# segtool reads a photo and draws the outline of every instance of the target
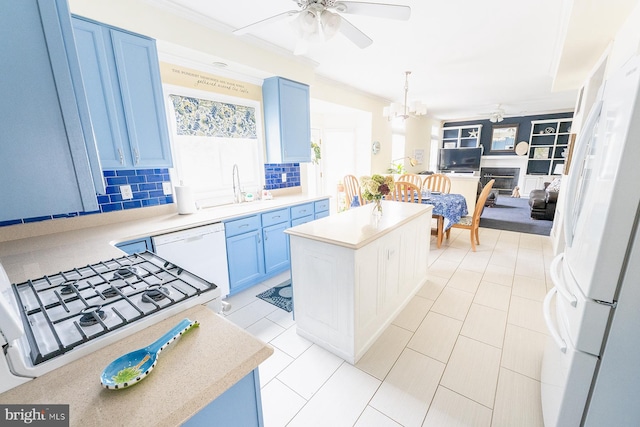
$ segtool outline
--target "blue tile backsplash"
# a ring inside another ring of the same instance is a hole
[[[165,195],[163,191],[163,182],[170,182],[169,170],[165,168],[159,169],[111,170],[103,171],[103,175],[106,182],[106,194],[97,196],[99,210],[91,212],[78,212],[29,218],[24,218],[6,221],[0,221],[0,227],[24,223],[30,223],[60,218],[73,217],[154,206],[173,203],[174,199],[172,195]],[[265,185],[268,190],[287,188],[300,186],[300,163],[283,163],[281,164],[265,164]],[[133,193],[133,199],[123,200],[120,189],[120,185],[130,185]],[[286,173],[286,182],[282,181],[282,173]]]
[[[299,163],[283,163],[281,164],[264,164],[265,172],[265,184],[267,189],[270,190],[300,186],[300,168]],[[282,182],[282,174],[286,172],[286,182]]]
[[[118,170],[102,171],[106,184],[106,194],[97,196],[99,210],[91,212],[73,212],[65,214],[18,219],[0,222],[0,227],[17,224],[35,222],[59,218],[72,217],[138,208],[173,203],[173,196],[163,194],[163,182],[170,182],[168,168],[156,169]],[[133,199],[124,200],[120,191],[120,185],[130,185],[133,193]]]

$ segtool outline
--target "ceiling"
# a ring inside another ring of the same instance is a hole
[[[429,115],[442,120],[453,120],[485,118],[500,105],[507,117],[573,110],[578,89],[638,0],[616,0],[614,9],[608,0],[539,0],[535,1],[487,0],[480,2],[473,0],[381,0],[385,3],[411,6],[411,19],[403,21],[355,15],[342,16],[373,39],[373,44],[365,49],[358,48],[340,33],[327,42],[311,46],[302,59],[313,65],[316,74],[393,102],[403,103],[405,71],[412,71],[409,80],[409,101],[421,101],[427,105]],[[229,32],[280,13],[299,9],[295,0],[160,0],[164,7],[174,8],[182,16],[191,14],[201,22],[203,17],[208,18],[217,31]],[[238,36],[247,42],[260,45],[285,55],[292,55],[298,38],[287,19],[260,27],[250,34]]]

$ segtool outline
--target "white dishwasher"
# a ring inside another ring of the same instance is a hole
[[[216,223],[198,227],[151,237],[152,238],[156,253],[167,260],[172,262],[198,276],[217,285],[221,293],[221,298],[225,298],[229,293],[229,279],[228,275],[225,230],[224,223]],[[217,312],[221,309],[213,307]]]

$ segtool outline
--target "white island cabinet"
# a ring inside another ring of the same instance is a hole
[[[427,273],[432,207],[428,205],[382,201],[384,215],[377,221],[372,215],[372,205],[367,205],[288,229],[286,233],[290,234],[291,268],[293,288],[294,310],[298,334],[323,347],[353,364],[358,361],[427,280]]]

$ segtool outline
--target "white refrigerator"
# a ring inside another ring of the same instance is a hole
[[[633,58],[605,82],[577,140],[567,186],[564,225],[566,243],[565,252],[555,257],[549,269],[554,286],[545,299],[543,312],[550,334],[543,358],[541,376],[541,398],[545,426],[639,426],[640,422],[640,233],[638,225],[640,209],[640,58]]]

